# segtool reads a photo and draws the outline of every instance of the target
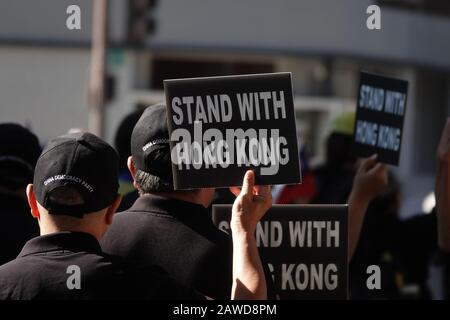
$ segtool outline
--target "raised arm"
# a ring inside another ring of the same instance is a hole
[[[267,299],[267,290],[264,272],[256,244],[255,235],[256,226],[258,222],[272,205],[272,200],[269,186],[254,186],[255,178],[253,171],[247,171],[244,177],[242,189],[236,188],[229,188],[237,197],[233,205],[232,212],[231,225],[233,244],[233,274],[232,299],[253,300],[262,300]]]
[[[348,200],[349,209],[349,236],[348,241],[349,252],[348,259],[350,261],[356,248],[366,212],[370,202],[387,186],[388,180],[388,170],[386,165],[377,162],[377,156],[373,155],[372,157],[362,160],[353,182],[352,190]]]
[[[450,173],[450,118],[448,118],[438,146],[437,155],[437,168],[435,186],[436,207],[438,223],[438,242],[439,246],[443,251],[450,252]]]

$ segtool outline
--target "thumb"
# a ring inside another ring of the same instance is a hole
[[[245,194],[249,195],[253,195],[253,189],[255,181],[255,178],[254,173],[252,170],[248,170],[245,175],[243,181],[242,189],[241,190],[241,194],[245,195]]]

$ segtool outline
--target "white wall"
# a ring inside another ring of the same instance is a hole
[[[66,133],[69,128],[88,128],[88,115],[87,92],[89,75],[90,51],[86,49],[73,49],[22,47],[4,47],[0,48],[0,122],[17,122],[30,127],[39,137],[43,143],[50,138]],[[124,115],[131,110],[131,104],[127,97],[133,85],[133,65],[134,54],[123,51],[123,62],[119,65],[110,68],[111,73],[116,77],[116,99],[106,107],[105,139],[111,143],[119,122]]]
[[[82,49],[57,49],[9,47],[0,47],[0,122],[12,121],[29,125],[41,139],[45,140],[51,137],[65,133],[71,127],[87,128],[87,91],[89,59],[89,51]]]

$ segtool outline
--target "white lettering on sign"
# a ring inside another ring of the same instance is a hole
[[[307,248],[316,247],[339,247],[339,221],[289,221],[290,243],[291,247],[309,247]]]
[[[237,166],[261,166],[261,175],[274,175],[278,172],[280,165],[286,165],[289,161],[289,152],[287,146],[287,139],[279,134],[279,129],[249,129],[245,130],[241,129],[226,129],[225,138],[220,130],[212,128],[203,132],[202,124],[199,120],[194,123],[194,133],[192,138],[189,130],[182,128],[178,128],[173,131],[171,135],[171,140],[175,143],[175,147],[171,150],[171,159],[174,164],[178,166],[178,170],[184,170],[197,169],[221,166],[225,168],[232,164],[237,164]]]
[[[366,121],[358,120],[356,126],[355,142],[372,146],[376,146],[383,149],[395,151],[398,151],[400,148],[401,129],[384,125],[378,125],[378,124]]]
[[[208,95],[205,97],[198,96],[174,97],[171,102],[172,109],[175,114],[172,117],[175,124],[180,125],[185,121],[185,115],[188,123],[191,124],[195,121],[200,121],[204,123],[223,122],[228,122],[231,120],[232,114],[231,100],[229,96],[225,94],[219,95]]]
[[[270,113],[269,100],[272,99],[273,109],[273,115],[274,119],[286,118],[286,113],[284,95],[284,91],[280,91],[279,93],[274,91],[270,92],[264,92],[240,93],[236,94],[241,118],[243,121],[250,120],[250,121],[257,120],[261,120],[260,104],[260,100],[262,100],[265,119],[270,119]]]
[[[406,94],[399,92],[384,89],[367,85],[361,85],[360,90],[359,107],[368,109],[376,111],[383,111],[386,113],[394,115],[403,116],[405,111],[406,101]]]
[[[282,272],[281,275],[281,290],[327,290],[331,291],[336,289],[338,285],[338,277],[337,273],[338,269],[335,263],[328,264],[313,264],[309,265],[303,264],[282,264],[281,267]]]
[[[187,123],[192,124],[196,121],[204,123],[212,123],[227,122],[231,121],[233,111],[232,106],[231,97],[227,94],[220,94],[216,95],[172,97],[171,104],[173,112],[172,119],[176,125],[180,125],[187,120]],[[284,91],[268,91],[264,92],[236,93],[236,95],[240,116],[242,121],[264,120],[277,119],[286,119],[285,95]]]
[[[283,231],[281,223],[278,221],[262,221],[257,224],[256,235],[257,246],[270,247],[278,247],[282,244],[283,236]]]
[[[382,111],[383,109],[385,93],[385,89],[374,87],[367,85],[361,85],[360,92],[359,106],[362,108],[365,108],[377,111]]]
[[[406,98],[406,94],[399,92],[392,91],[388,90],[386,90],[386,96],[385,103],[384,112],[395,115],[402,116],[404,115],[405,110]]]
[[[399,128],[395,128],[383,125],[380,125],[378,138],[378,142],[377,146],[381,148],[389,150],[398,151],[400,147],[400,139],[401,131]]]
[[[375,146],[377,142],[378,124],[360,120],[357,121],[356,130],[355,141],[359,143],[364,144]]]

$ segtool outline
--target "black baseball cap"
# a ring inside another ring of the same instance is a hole
[[[143,171],[158,178],[166,185],[172,186],[172,172],[170,150],[170,143],[169,132],[167,122],[167,113],[165,104],[161,103],[147,107],[136,124],[133,131],[131,139],[131,152],[135,166],[139,170]]]
[[[112,204],[118,193],[118,156],[113,147],[93,134],[81,132],[61,136],[50,140],[37,162],[34,177],[34,191],[38,202],[52,214],[60,214],[78,217],[82,217],[85,213],[95,212],[105,208]],[[50,197],[51,193],[59,187],[70,187],[76,190],[82,197],[82,203],[73,205],[61,204]]]
[[[37,137],[28,129],[16,123],[2,123],[0,126],[0,167],[5,169],[7,173],[12,167],[15,173],[18,170],[28,177],[30,182],[32,179],[35,165],[42,150]],[[13,174],[10,170],[9,174]]]

